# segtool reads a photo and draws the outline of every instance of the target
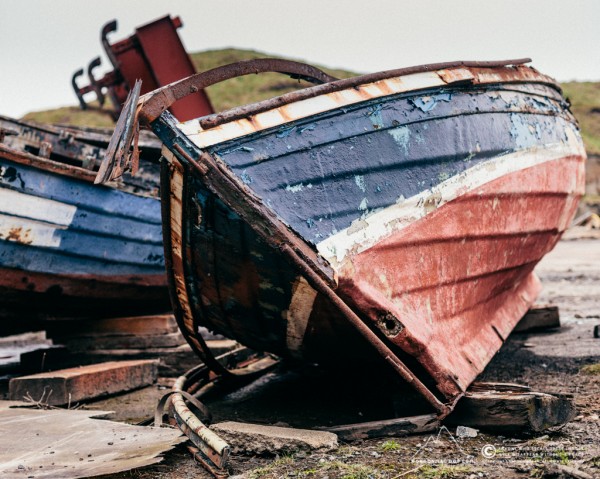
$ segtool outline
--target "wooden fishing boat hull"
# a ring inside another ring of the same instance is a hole
[[[159,91],[140,100],[142,114],[165,144],[162,197],[166,259],[173,301],[182,332],[201,354],[203,347],[197,328],[202,325],[259,350],[326,365],[372,360],[376,351],[444,415],[485,367],[541,290],[533,270],[537,262],[551,250],[571,221],[583,191],[585,153],[576,123],[555,81],[528,67],[504,65],[485,66],[460,64],[386,72],[317,86],[269,101],[182,124],[151,102],[170,96]],[[190,87],[182,81],[171,88],[176,93]]]
[[[93,185],[95,174],[91,171],[38,156],[0,144],[0,303],[0,313],[4,318],[95,317],[168,311],[170,307],[165,277],[159,198],[134,193],[135,185],[128,192],[112,187]]]

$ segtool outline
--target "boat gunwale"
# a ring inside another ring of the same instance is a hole
[[[472,62],[464,61],[422,65],[367,74],[344,79],[304,88],[265,100],[235,107],[227,110],[202,117],[190,121],[198,120],[204,130],[216,127],[223,124],[306,99],[337,92],[395,78],[400,78],[421,73],[438,73],[448,70],[454,70],[462,68],[472,70],[485,70],[505,68],[512,73],[520,73],[524,70],[534,74],[538,79],[528,78],[524,75],[521,79],[517,74],[515,79],[494,82],[480,81],[476,78],[470,80],[448,81],[447,84],[465,83],[470,85],[499,84],[505,84],[510,83],[517,84],[536,83],[553,87],[560,95],[563,91],[554,79],[537,71],[534,67],[523,65],[532,61],[528,58],[514,60],[508,60],[493,62]],[[159,90],[142,96],[139,101],[146,101],[146,97],[150,97]],[[405,92],[418,91],[418,89]]]
[[[205,145],[199,145],[180,127],[186,123],[178,123],[177,128],[200,150],[219,154],[220,157],[225,153],[217,153],[217,150],[224,150],[228,153],[227,147],[235,145],[239,146],[258,137],[268,136],[284,127],[288,128],[319,119],[323,119],[335,116],[341,111],[346,112],[382,103],[386,101],[409,98],[416,94],[436,94],[445,92],[451,87],[429,87],[424,89],[390,94],[384,97],[378,97],[347,105],[343,105],[318,113],[286,121],[274,126],[270,126],[246,133],[214,143],[209,143]],[[495,111],[491,110],[463,111],[433,119],[438,120],[481,114],[494,114],[519,113],[525,115],[535,115],[562,118],[573,123],[578,124],[564,99],[546,97],[541,94],[535,94],[519,90],[503,89],[502,91],[524,94],[546,98],[552,102],[561,103],[567,106],[558,113],[525,111]],[[412,125],[429,122],[432,118],[423,118],[404,122],[398,125],[387,126],[379,129],[380,132],[402,126]],[[472,93],[476,91],[472,88],[467,88],[453,87],[451,93],[460,92]],[[482,91],[489,92],[489,87],[500,84],[485,85]],[[336,139],[322,144],[335,143]],[[360,136],[371,133],[366,132],[355,136]],[[260,161],[272,161],[271,158]],[[200,130],[200,134],[208,130]],[[312,145],[305,149],[312,149]]]
[[[561,101],[562,91],[556,81],[550,77],[540,73],[534,67],[519,65],[512,67],[503,66],[477,67],[465,67],[462,62],[453,69],[467,68],[469,74],[462,77],[452,78],[445,69],[439,70],[430,69],[411,71],[402,75],[390,76],[370,82],[363,81],[382,75],[411,69],[394,70],[351,78],[309,87],[258,102],[236,107],[228,110],[185,122],[178,122],[178,129],[201,149],[212,147],[250,135],[309,118],[372,101],[377,102],[387,98],[415,94],[419,92],[452,90],[459,89],[463,91],[510,85],[541,85],[551,89],[557,94],[545,97],[555,101]],[[377,86],[377,82],[403,78],[422,73],[434,73],[439,77],[439,84],[431,84],[409,88],[403,91],[392,91],[378,95],[373,95],[365,91],[360,91],[360,87]],[[363,99],[340,101],[337,105],[304,114],[290,114],[286,109],[289,105],[354,89]],[[275,125],[262,126],[257,117],[262,114],[267,115],[276,113],[283,119]],[[238,124],[237,131],[229,131],[221,141],[212,136],[219,135],[219,128]],[[140,97],[139,107],[143,120],[149,120],[144,117],[147,98],[158,91]],[[484,78],[485,74],[493,76],[499,74],[505,78]],[[194,137],[199,139],[205,134],[209,135],[205,141],[195,141]],[[196,132],[191,133],[194,123],[200,126]],[[491,69],[503,69],[498,73],[484,71]],[[527,93],[515,88],[515,92],[525,94]],[[536,92],[526,92],[534,97]],[[536,96],[544,96],[538,92]]]
[[[89,183],[94,187],[101,186],[127,194],[146,199],[158,199],[158,194],[152,194],[150,189],[138,191],[133,190],[140,187],[136,184],[130,184],[124,180],[108,182],[102,185],[95,185],[95,179],[98,172],[78,166],[42,157],[29,152],[18,150],[0,142],[0,160],[4,160],[44,171],[61,176],[63,176]]]

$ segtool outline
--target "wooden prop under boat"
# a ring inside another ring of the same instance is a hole
[[[94,185],[95,173],[105,152],[102,147],[105,137],[100,133],[41,125],[0,117],[0,226],[0,317],[23,320],[56,317],[97,317],[169,311],[170,306],[164,264],[160,210],[158,195],[159,163],[144,160],[158,144],[142,145],[146,151],[140,163],[140,175],[110,186]]]
[[[132,96],[112,140],[120,146],[103,163],[97,181],[106,181],[125,169],[136,123],[148,123],[163,142],[162,199],[166,260],[173,303],[182,333],[210,367],[224,374],[229,373],[209,356],[198,329],[201,325],[235,339],[252,348],[283,356],[324,363],[367,361],[375,350],[398,374],[416,388],[443,418],[488,363],[541,290],[533,267],[554,246],[571,221],[583,190],[585,153],[578,128],[555,81],[524,64],[529,60],[498,62],[461,62],[413,67],[338,81],[307,65],[266,59],[229,65],[193,76],[138,98]],[[179,98],[224,79],[264,71],[277,71],[323,84],[181,124],[165,110]]]

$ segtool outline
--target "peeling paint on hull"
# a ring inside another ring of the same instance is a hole
[[[540,284],[532,272],[535,265],[554,245],[571,220],[583,190],[585,154],[577,126],[558,90],[534,71],[522,67],[518,70],[471,69],[471,77],[498,82],[487,86],[430,87],[430,78],[452,78],[451,71],[395,83],[414,87],[383,94],[384,82],[375,88],[360,90],[360,99],[349,90],[311,98],[306,105],[291,104],[264,113],[244,119],[192,134],[192,121],[182,126],[165,113],[152,125],[169,149],[163,173],[170,178],[171,190],[162,189],[163,207],[173,215],[165,226],[174,240],[168,271],[177,290],[176,303],[191,342],[200,324],[255,348],[311,361],[335,363],[373,359],[372,351],[334,303],[316,291],[308,277],[270,240],[271,224],[278,220],[316,253],[337,294],[407,364],[415,375],[450,403],[460,395],[487,364],[539,292]],[[210,155],[215,165],[233,174],[232,196],[245,194],[266,210],[263,217],[251,217],[231,199],[219,198],[205,175],[209,167],[201,155]],[[460,79],[470,76],[462,68]],[[182,176],[173,182],[176,170]]]

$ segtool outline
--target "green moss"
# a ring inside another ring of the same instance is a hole
[[[596,364],[587,365],[581,368],[580,372],[587,375],[600,375],[600,363],[596,363]]]
[[[401,448],[401,444],[394,440],[390,440],[383,442],[379,447],[380,451],[386,452],[395,451]]]

